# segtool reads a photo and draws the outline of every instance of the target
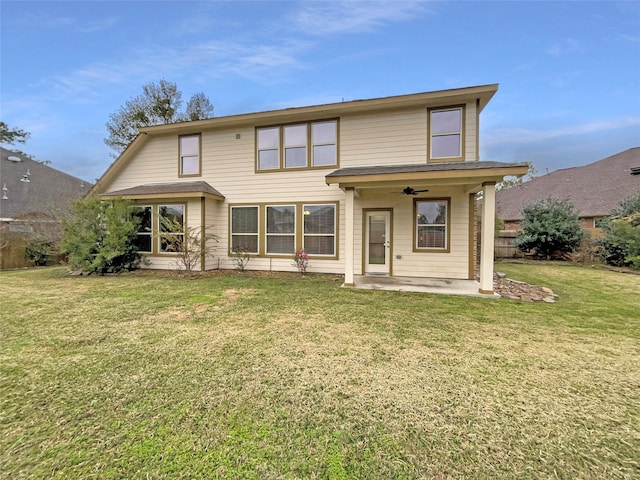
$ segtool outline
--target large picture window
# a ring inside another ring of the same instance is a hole
[[[158,212],[159,252],[172,253],[179,252],[184,242],[184,205],[158,205]]]
[[[415,250],[424,250],[448,251],[449,203],[449,199],[431,199],[427,200],[414,200],[415,226],[414,237],[415,235]]]
[[[266,206],[266,254],[293,254],[295,251],[295,230],[296,205],[282,205],[278,206]]]
[[[200,135],[190,135],[188,136],[183,136],[179,137],[180,141],[180,161],[179,172],[180,176],[197,176],[201,174],[200,153]]]
[[[337,166],[338,125],[337,120],[321,121],[256,129],[256,143],[257,171],[263,171],[320,167],[320,168]]]
[[[334,256],[336,249],[336,237],[335,233],[336,219],[336,206],[333,204],[314,204],[312,205],[303,205],[303,247],[306,253],[313,255],[321,255]]]
[[[429,159],[457,159],[462,157],[462,145],[463,133],[462,129],[463,121],[463,107],[443,109],[429,111],[430,152]]]
[[[259,206],[235,206],[231,208],[231,253],[252,253],[257,254],[259,250]]]

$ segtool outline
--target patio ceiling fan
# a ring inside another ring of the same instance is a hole
[[[427,192],[429,191],[428,189],[416,190],[413,188],[409,186],[407,186],[407,187],[403,189],[401,193],[405,195],[416,195],[419,193]]]

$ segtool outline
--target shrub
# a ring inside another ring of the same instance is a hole
[[[620,207],[612,210],[610,218],[604,222],[602,227],[604,236],[600,243],[602,247],[602,258],[609,264],[615,266],[626,266],[640,270],[640,191],[636,194],[626,198],[620,202]]]
[[[548,198],[541,201],[530,203],[523,208],[522,232],[514,239],[514,244],[522,251],[535,250],[536,255],[549,259],[554,253],[569,253],[580,244],[583,233],[581,229],[578,216],[571,201]]]
[[[210,241],[218,242],[218,236],[213,234],[206,233],[206,228],[202,227],[194,227],[184,228],[182,222],[171,218],[162,217],[160,219],[163,229],[160,235],[167,251],[177,253],[173,263],[177,270],[191,272],[197,269],[201,261],[207,258],[213,258],[213,248],[210,244]]]
[[[45,266],[51,264],[56,253],[52,242],[44,240],[33,240],[26,245],[25,254],[30,261],[36,266]]]
[[[120,272],[139,268],[142,258],[137,250],[136,241],[140,219],[132,213],[132,202],[121,199],[116,199],[103,202],[97,197],[89,197],[72,203],[72,216],[63,222],[63,228],[62,251],[68,254],[69,266],[73,269],[89,274],[95,273],[100,274]]]
[[[236,269],[242,272],[246,271],[246,267],[251,259],[251,252],[248,246],[243,245],[236,248],[232,260],[236,267]]]

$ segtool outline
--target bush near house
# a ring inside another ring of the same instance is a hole
[[[115,199],[107,202],[103,202],[95,196],[73,202],[71,217],[63,221],[63,227],[64,233],[61,248],[64,253],[68,254],[69,267],[87,274],[96,273],[102,275],[106,273],[118,273],[124,271],[137,269],[142,261],[136,242],[140,220],[133,212],[131,202],[121,199]]]
[[[578,215],[571,200],[560,200],[550,197],[543,200],[525,205],[523,209],[522,232],[514,239],[514,244],[522,251],[535,251],[537,256],[549,259],[555,253],[570,253],[579,245],[583,235]]]

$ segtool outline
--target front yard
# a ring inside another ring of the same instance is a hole
[[[235,273],[191,280],[140,274],[100,277],[70,277],[60,268],[0,273],[0,471],[5,478],[256,478],[390,479],[397,478],[634,478],[640,477],[640,276],[564,265],[501,265],[496,268],[514,278],[551,287],[560,298],[553,304],[406,293],[341,289],[341,281],[329,276],[287,276],[275,278]]]

